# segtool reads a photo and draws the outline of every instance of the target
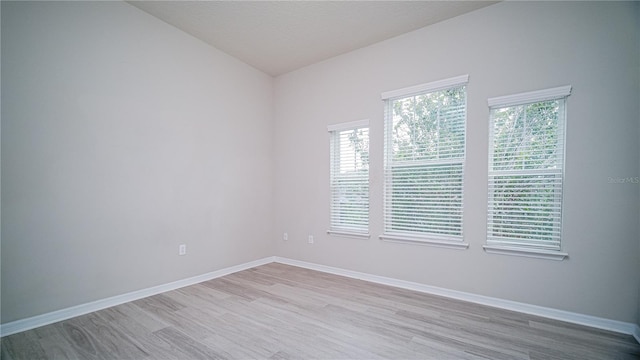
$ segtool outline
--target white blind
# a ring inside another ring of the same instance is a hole
[[[548,96],[549,90],[539,92],[515,95],[514,97],[526,98],[529,102],[524,104],[512,105],[508,97],[494,99],[490,112],[489,198],[488,207],[488,225],[487,244],[546,250],[560,250],[562,207],[565,113],[566,96],[569,96],[570,87],[564,87],[564,91],[556,92],[554,100],[535,101],[536,94]]]
[[[369,136],[368,121],[360,121],[329,127],[330,135],[330,190],[331,194],[330,217],[330,231],[347,233],[364,234],[368,233],[369,217]]]
[[[421,86],[422,92],[406,95],[401,92],[389,92],[385,94],[400,94],[385,101],[385,147],[384,170],[384,234],[418,239],[423,238],[462,241],[462,213],[465,146],[466,104],[466,76],[458,78],[463,82],[448,83],[447,89],[429,90],[429,84]]]

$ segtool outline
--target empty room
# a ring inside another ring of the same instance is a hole
[[[640,359],[640,3],[617,1],[69,1],[1,1],[1,125],[0,358],[8,359]]]

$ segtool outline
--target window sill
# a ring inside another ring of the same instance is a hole
[[[495,245],[484,245],[483,248],[488,253],[496,254],[517,256],[534,258],[552,260],[561,261],[568,257],[568,253],[558,251],[548,250],[531,249],[512,247],[503,246]]]
[[[405,236],[384,235],[380,235],[379,238],[384,241],[397,243],[414,244],[446,248],[462,250],[469,248],[469,244],[461,241],[449,240],[442,240],[426,238],[416,238]]]
[[[344,237],[354,238],[363,239],[368,239],[370,238],[370,234],[366,233],[360,233],[344,231],[332,230],[327,230],[327,234]]]

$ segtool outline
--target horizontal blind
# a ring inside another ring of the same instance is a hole
[[[415,238],[431,238],[462,241],[462,216],[464,161],[465,157],[466,97],[466,84],[455,84],[450,88],[401,96],[386,100],[385,110],[384,223],[385,234],[404,236]]]
[[[488,244],[546,250],[560,250],[562,207],[563,166],[564,158],[565,97],[563,93],[560,98],[517,105],[502,106],[498,105],[490,108],[489,203],[488,201]]]
[[[330,152],[330,187],[331,194],[330,217],[330,230],[351,233],[368,233],[369,217],[369,131],[368,127],[359,127],[351,129],[331,131]],[[356,125],[363,126],[362,121]]]

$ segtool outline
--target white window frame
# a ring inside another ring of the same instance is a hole
[[[395,230],[391,229],[391,198],[389,193],[393,186],[390,182],[392,178],[391,172],[393,165],[393,137],[392,133],[393,127],[393,111],[391,107],[394,100],[465,86],[468,84],[469,74],[460,76],[381,93],[381,97],[385,104],[385,120],[384,179],[384,199],[383,204],[384,232],[379,238],[385,241],[425,245],[455,249],[467,249],[469,244],[464,241],[463,224],[461,219],[460,236],[452,236],[433,233],[420,233]],[[463,213],[464,196],[464,171],[466,164],[466,131],[467,107],[465,103],[464,136],[464,154],[461,160],[442,161],[442,163],[449,163],[460,162],[462,170],[462,187],[460,213]]]
[[[522,173],[539,175],[548,174],[559,176],[559,182],[556,186],[561,194],[556,194],[559,198],[560,209],[553,222],[557,225],[558,245],[556,249],[528,244],[523,240],[519,245],[515,240],[500,239],[491,235],[492,213],[488,209],[487,228],[487,242],[483,247],[485,251],[489,253],[555,260],[564,260],[569,254],[562,251],[561,235],[562,231],[562,187],[564,180],[564,159],[566,151],[565,141],[566,135],[566,123],[567,113],[566,108],[567,98],[571,92],[571,85],[499,97],[487,99],[490,112],[489,139],[489,169],[488,207],[492,204],[493,195],[491,183],[492,176],[508,176],[508,172],[515,176],[519,175],[519,171],[511,170],[493,170],[494,132],[493,110],[525,105],[554,100],[561,102],[561,108],[558,115],[558,146],[561,153],[559,163],[560,169],[555,170],[539,169],[522,171]],[[516,244],[507,244],[511,242]]]
[[[338,210],[338,206],[335,202],[335,192],[337,191],[336,178],[335,174],[341,167],[340,134],[345,131],[350,131],[362,129],[366,129],[368,138],[370,139],[369,119],[354,121],[331,125],[327,128],[330,135],[330,217],[329,221],[330,225],[327,233],[333,235],[365,239],[370,238],[369,229],[370,224],[369,215],[370,198],[369,185],[369,169],[366,174],[367,192],[366,197],[367,201],[366,206],[366,228],[351,227],[340,224],[334,222],[334,211]]]

